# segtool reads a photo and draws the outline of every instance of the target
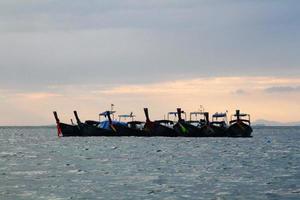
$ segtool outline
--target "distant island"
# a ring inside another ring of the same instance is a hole
[[[284,122],[271,121],[263,119],[259,119],[255,121],[252,124],[255,126],[300,126],[300,121],[296,122],[292,122],[282,123]]]

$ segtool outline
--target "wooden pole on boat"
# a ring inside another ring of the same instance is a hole
[[[206,125],[209,125],[209,113],[207,112],[205,112],[204,115],[206,121]]]
[[[240,121],[240,110],[236,110],[236,117],[237,121]]]
[[[145,118],[146,116],[146,122],[150,122],[149,114],[148,109],[149,108],[144,108]]]
[[[152,133],[156,126],[155,122],[153,122],[150,120],[148,108],[144,108],[144,113],[146,118],[146,122],[144,126],[144,130],[148,131],[148,132]]]
[[[181,108],[177,108],[178,120],[178,121],[182,121],[182,116],[181,115],[182,113]]]
[[[60,123],[58,116],[56,111],[53,112],[56,122],[56,123]]]
[[[81,123],[80,119],[79,119],[77,111],[74,111],[74,115],[78,125],[82,124]]]
[[[56,122],[57,126],[57,131],[58,137],[61,137],[62,135],[62,131],[60,125],[60,121],[58,117],[58,115],[56,111],[53,112]]]
[[[110,114],[112,113],[109,111],[107,111],[106,114],[109,121],[109,125],[114,132],[117,132],[116,128],[114,127]]]
[[[112,120],[110,114],[109,110],[108,112],[107,110],[106,114],[109,121],[110,126],[112,124]]]

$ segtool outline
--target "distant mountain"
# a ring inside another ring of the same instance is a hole
[[[261,119],[257,119],[259,120],[254,121],[252,124],[256,126],[300,126],[300,121],[298,122],[290,122],[286,123],[274,121],[272,121]]]

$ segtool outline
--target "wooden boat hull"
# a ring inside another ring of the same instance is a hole
[[[230,137],[251,137],[251,135],[253,131],[253,129],[248,125],[242,122],[238,122],[233,124],[228,128],[227,133],[227,135]]]
[[[214,137],[226,137],[227,135],[227,128],[222,126],[211,125],[211,127],[214,131]]]
[[[233,122],[231,126],[225,131],[226,127],[220,126],[216,126],[212,124],[205,125],[200,128],[187,123],[183,120],[181,120],[171,128],[163,125],[157,122],[151,122],[148,117],[143,130],[122,125],[118,124],[111,124],[109,129],[104,129],[97,126],[100,122],[92,121],[87,121],[86,123],[82,123],[78,117],[77,113],[78,112],[74,111],[75,116],[78,125],[71,125],[60,122],[56,112],[54,112],[54,116],[57,124],[58,136],[63,137],[90,137],[97,136],[116,137],[123,136],[146,137],[201,137],[220,137],[224,136],[235,137],[251,137],[252,130],[251,126],[247,124],[242,121]]]
[[[86,124],[79,124],[78,126],[80,130],[81,134],[81,136],[86,137],[103,136],[115,136],[115,133],[109,130],[104,129],[100,128],[97,127],[92,125]]]
[[[208,125],[205,125],[201,127],[200,130],[202,136],[205,137],[216,137],[217,135],[216,131],[212,127]]]
[[[174,125],[174,129],[177,133],[178,136],[185,137],[201,137],[203,136],[200,129],[197,127],[193,125],[187,123],[183,121],[181,122],[179,122]]]
[[[152,122],[150,123],[146,123],[144,129],[144,130],[147,134],[147,136],[154,137],[176,137],[177,135],[177,134],[174,129],[164,126],[158,123]]]
[[[81,134],[80,130],[77,126],[73,125],[71,125],[63,123],[59,123],[57,129],[58,127],[58,135],[62,137],[72,137],[81,136]]]
[[[114,130],[109,130],[100,128],[87,124],[81,124],[80,126],[76,126],[65,124],[61,124],[61,137],[101,137],[99,136],[106,137],[112,137],[129,136],[142,137],[151,136],[146,132],[141,130],[137,130],[125,127],[114,127]]]
[[[125,136],[129,137],[131,136],[138,137],[142,137],[151,136],[146,131],[137,129],[131,128],[125,126],[119,125],[114,125],[111,127],[111,131],[116,135],[114,136]]]
[[[224,128],[211,126],[212,131],[207,128],[198,129],[197,131],[193,129],[188,129],[188,132],[183,132],[181,128],[176,124],[173,129],[159,125],[160,126],[155,126],[149,130],[150,129],[141,130],[137,130],[125,127],[115,127],[116,131],[103,129],[91,125],[83,124],[79,126],[72,125],[61,123],[58,125],[60,126],[61,134],[60,136],[65,137],[93,137],[97,136],[110,137],[128,136],[143,137],[178,137],[176,136],[183,137],[227,137],[225,136],[232,137],[251,137],[252,129],[249,125],[239,125],[235,124],[229,127],[227,131]]]

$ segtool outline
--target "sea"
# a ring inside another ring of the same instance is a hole
[[[174,200],[179,199],[210,199],[214,200],[233,199],[292,199],[296,200],[300,199],[300,127],[254,127],[253,138],[165,138],[161,137],[151,138],[122,137],[58,138],[55,127],[0,127],[0,200],[35,199],[127,199],[131,200],[156,199]]]

